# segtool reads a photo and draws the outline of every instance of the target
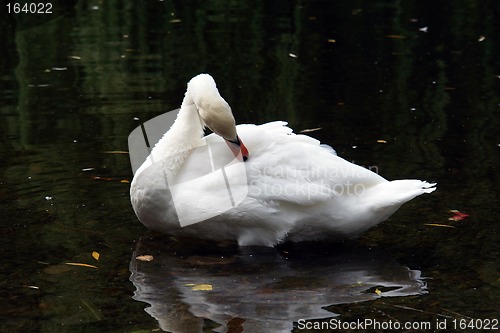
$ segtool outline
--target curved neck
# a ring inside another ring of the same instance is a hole
[[[169,129],[154,147],[151,153],[156,161],[158,161],[166,157],[175,155],[189,150],[202,144],[201,139],[204,133],[204,125],[201,120],[198,111],[190,94],[186,92],[179,112],[175,121]]]

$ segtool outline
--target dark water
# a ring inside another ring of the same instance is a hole
[[[381,321],[445,321],[449,330],[454,321],[499,317],[500,285],[498,196],[500,80],[500,8],[496,1],[415,2],[405,1],[272,1],[150,1],[146,2],[96,1],[53,2],[54,14],[8,14],[2,6],[0,62],[0,245],[2,250],[0,328],[2,332],[150,332],[164,328],[181,332],[210,331],[222,325],[230,331],[302,331],[297,318],[334,318],[346,321],[373,319]],[[341,157],[374,168],[387,179],[418,178],[438,182],[438,191],[408,203],[391,218],[352,244],[287,245],[276,251],[243,252],[230,244],[208,244],[148,234],[136,219],[129,203],[128,188],[132,175],[127,152],[127,136],[139,123],[180,106],[187,81],[199,72],[211,72],[239,123],[287,120],[294,129],[323,128],[309,134],[333,146]],[[449,221],[451,208],[469,214],[463,221]],[[136,261],[136,255],[154,253],[156,261]],[[67,263],[90,264],[99,267],[71,266]],[[92,251],[100,253],[99,261],[92,257]],[[427,224],[448,224],[452,228]]]

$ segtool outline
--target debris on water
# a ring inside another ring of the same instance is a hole
[[[210,284],[194,284],[190,283],[185,285],[188,286],[194,291],[212,291],[213,289],[212,285]]]
[[[110,154],[129,154],[129,152],[127,151],[115,150],[111,150],[113,151],[103,151],[103,153]]]
[[[405,39],[406,37],[402,35],[387,35],[384,37],[388,38],[393,39]]]
[[[469,215],[465,213],[463,213],[457,210],[450,210],[451,214],[452,212],[453,214],[449,219],[449,220],[454,221],[458,221],[466,219]]]
[[[420,33],[421,32],[423,32],[427,33],[428,32],[428,28],[426,25],[425,27],[419,28]]]
[[[444,224],[431,223],[428,223],[424,224],[424,225],[436,227],[440,227],[455,228],[455,227],[450,225]]]
[[[154,259],[152,255],[138,255],[140,256],[136,256],[136,260],[148,262],[153,260]]]
[[[40,289],[38,286],[32,285],[26,285],[23,287],[31,289],[38,289],[36,290]]]
[[[478,42],[482,42],[487,38],[485,36],[481,35],[480,35],[478,39]]]
[[[94,265],[83,263],[68,262],[66,263],[65,264],[65,265],[76,266],[91,268],[97,269],[98,267]]]
[[[298,132],[301,133],[307,133],[317,131],[323,129],[320,127],[316,127],[318,128],[314,128],[304,129]]]
[[[49,201],[53,199],[53,197],[51,196],[45,196],[45,200]]]
[[[96,168],[90,167],[88,168],[84,168],[80,170],[84,172],[87,171],[91,171],[95,169]]]

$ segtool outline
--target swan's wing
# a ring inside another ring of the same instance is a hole
[[[294,135],[284,122],[272,122],[260,126],[250,125],[239,125],[236,130],[249,150],[249,160],[245,162],[249,187],[249,196],[265,201],[271,200],[291,202],[303,205],[313,205],[345,195],[359,195],[367,188],[386,181],[383,177],[369,170],[349,162],[333,154],[331,150],[321,147],[319,141],[306,135]]]

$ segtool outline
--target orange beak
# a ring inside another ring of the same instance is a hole
[[[235,156],[236,157],[245,161],[247,160],[249,155],[248,151],[246,147],[237,135],[235,140],[229,140],[225,139],[226,143]]]

